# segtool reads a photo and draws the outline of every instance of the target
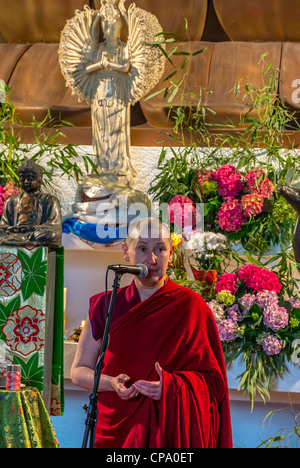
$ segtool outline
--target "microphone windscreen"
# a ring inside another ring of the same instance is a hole
[[[138,276],[139,278],[143,278],[147,276],[148,274],[148,269],[146,265],[142,264],[138,264],[137,267],[138,265],[141,269],[141,273]]]

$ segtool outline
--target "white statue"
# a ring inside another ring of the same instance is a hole
[[[74,18],[68,21],[61,35],[59,50],[60,66],[67,85],[79,96],[79,100],[84,100],[91,104],[92,117],[93,145],[97,165],[103,180],[130,185],[133,181],[135,174],[131,159],[130,142],[130,107],[151,91],[163,74],[165,59],[158,47],[147,44],[162,39],[156,35],[163,31],[156,17],[132,4],[126,13],[125,0],[102,0],[100,11],[92,10],[86,5],[83,11],[76,10]],[[121,42],[122,15],[128,27],[128,43]],[[100,22],[105,40],[99,43]]]

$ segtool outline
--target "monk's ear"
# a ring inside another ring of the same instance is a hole
[[[122,249],[124,258],[128,263],[130,260],[128,250],[128,246],[125,241],[124,243],[123,241],[122,245]]]

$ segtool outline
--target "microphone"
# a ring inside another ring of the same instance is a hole
[[[136,265],[112,265],[108,266],[108,269],[116,272],[116,273],[121,275],[129,273],[130,274],[135,275],[139,278],[143,278],[147,276],[148,274],[148,269],[146,265],[142,264],[138,264]]]

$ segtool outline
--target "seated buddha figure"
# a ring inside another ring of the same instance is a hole
[[[21,189],[21,194],[11,196],[6,202],[0,224],[0,244],[17,245],[60,245],[62,233],[62,220],[60,204],[57,198],[51,195],[42,192],[41,187],[43,175],[43,168],[30,160],[28,160],[18,168],[18,172]]]

